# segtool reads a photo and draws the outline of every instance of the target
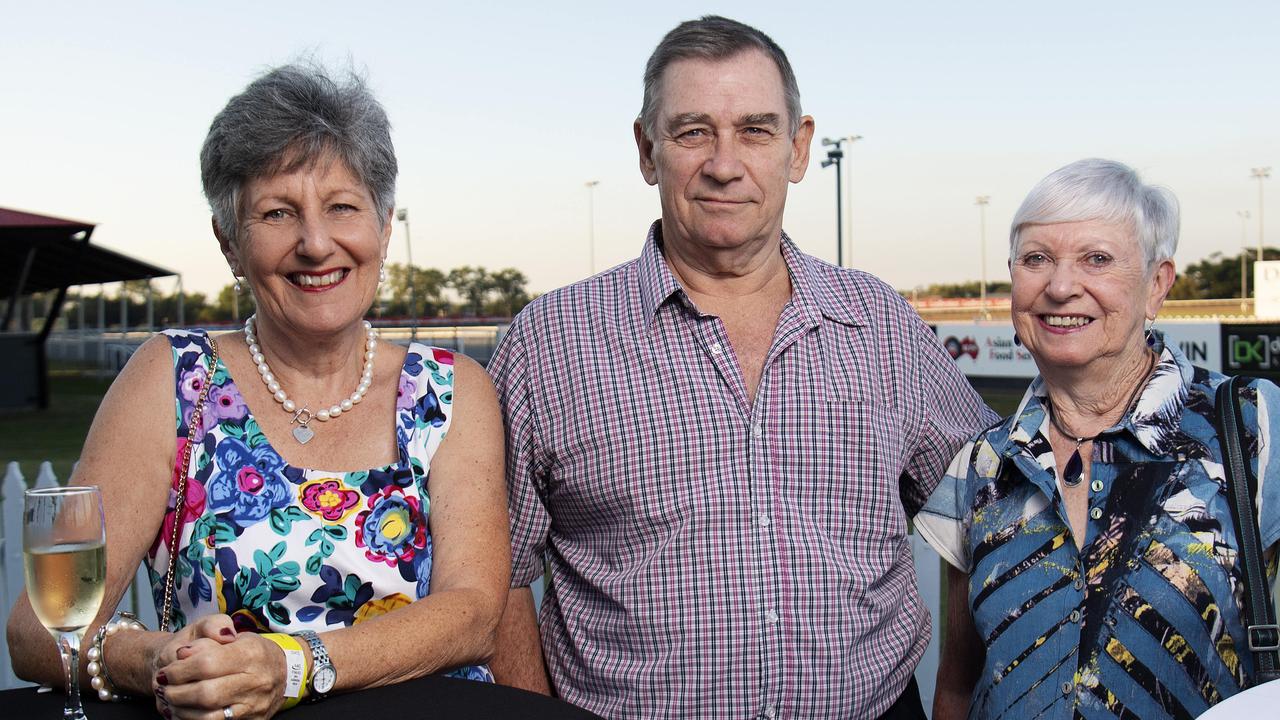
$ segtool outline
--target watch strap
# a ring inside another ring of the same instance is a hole
[[[326,648],[316,632],[308,629],[295,634],[308,643],[312,656],[312,665],[307,684],[308,693],[313,700],[320,700],[327,696],[328,692],[321,692],[315,687],[315,682],[322,669],[327,669],[332,673],[336,674]]]

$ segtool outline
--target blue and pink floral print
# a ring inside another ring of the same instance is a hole
[[[184,450],[195,403],[206,383],[211,386],[193,452],[183,509],[175,508],[177,471],[162,531],[147,556],[157,608],[162,605],[169,550],[165,544],[180,513],[183,523],[178,545],[175,626],[180,628],[195,617],[220,612],[231,616],[240,630],[280,632],[321,631],[353,625],[410,604],[429,593],[432,555],[427,480],[431,458],[448,431],[452,408],[453,355],[447,350],[415,344],[409,348],[399,383],[396,425],[399,459],[395,464],[363,471],[328,472],[291,466],[273,449],[223,364],[208,376],[209,337],[203,333],[167,331],[173,351],[176,388],[176,433],[179,457]],[[492,682],[488,668],[478,665],[452,671],[453,676]]]

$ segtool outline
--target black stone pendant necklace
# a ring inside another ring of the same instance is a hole
[[[1064,468],[1063,481],[1067,487],[1076,487],[1083,481],[1083,462],[1080,451],[1081,446],[1086,442],[1093,442],[1102,432],[1089,436],[1080,436],[1068,431],[1060,422],[1053,411],[1053,406],[1046,395],[1046,404],[1050,421],[1053,427],[1063,436],[1073,441],[1075,445],[1073,452]],[[1155,361],[1155,354],[1149,351],[1149,362],[1147,370],[1133,389],[1125,405],[1126,411],[1121,417],[1127,416],[1131,411],[1139,393],[1146,383],[1154,369]]]

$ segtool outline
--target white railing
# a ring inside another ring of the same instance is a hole
[[[102,375],[113,376],[121,370],[138,347],[153,335],[151,331],[135,330],[126,332],[89,330],[60,330],[50,334],[45,344],[46,356],[51,361],[76,363],[97,368]],[[415,330],[409,327],[376,323],[382,338],[406,346],[416,337],[417,341],[468,355],[482,364],[487,364],[508,326],[505,322],[487,325],[420,326]],[[211,328],[216,332],[233,328],[227,327]]]
[[[30,487],[40,488],[57,486],[58,481],[48,461],[40,464],[35,483],[29,487],[17,462],[9,462],[0,487],[0,605],[6,614],[13,606],[24,587],[22,548],[22,524],[23,492]],[[140,567],[132,585],[120,602],[119,609],[134,611],[148,627],[156,627],[156,616],[146,569]],[[14,675],[5,633],[0,632],[0,690],[27,685]]]
[[[0,607],[9,610],[24,587],[22,549],[22,494],[29,487],[16,462],[9,462],[0,489]],[[926,709],[931,707],[939,656],[942,610],[940,606],[941,594],[940,558],[916,533],[910,536],[921,597],[933,619],[933,639],[915,672]],[[140,567],[130,590],[124,594],[118,609],[134,610],[148,627],[158,627],[146,567]],[[26,684],[14,677],[5,634],[0,632],[0,691]],[[58,484],[50,463],[42,462],[33,487],[50,487]],[[541,583],[535,583],[535,603],[541,604]]]

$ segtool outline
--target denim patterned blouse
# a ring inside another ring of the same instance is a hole
[[[1152,344],[1160,359],[1129,415],[1094,442],[1086,530],[1082,551],[1069,529],[1049,441],[1042,380],[1034,380],[1016,413],[964,446],[915,522],[918,529],[949,563],[969,574],[969,607],[986,652],[969,714],[976,718],[1192,718],[1242,689],[1253,665],[1241,621],[1241,576],[1215,424],[1214,389],[1226,377],[1191,365],[1180,351],[1154,332]],[[1280,536],[1280,483],[1266,481],[1280,462],[1276,438],[1280,390],[1270,381],[1254,381],[1242,392],[1246,441],[1259,482],[1259,517],[1263,547],[1273,549]]]
[[[354,625],[410,604],[430,592],[433,549],[428,520],[430,511],[427,480],[431,459],[449,428],[452,415],[453,357],[449,351],[418,344],[410,345],[400,377],[396,413],[398,461],[388,466],[352,472],[332,472],[296,467],[285,462],[266,438],[223,363],[208,377],[209,338],[204,332],[166,331],[173,350],[177,402],[175,429],[180,457],[187,442],[188,425],[203,384],[211,384],[192,457],[180,532],[175,591],[175,627],[205,614],[226,613],[240,631],[295,633],[307,629],[319,632]],[[159,535],[147,556],[157,609],[162,605],[169,550],[166,545],[177,515],[174,491]],[[452,676],[492,682],[487,666],[454,669]]]

